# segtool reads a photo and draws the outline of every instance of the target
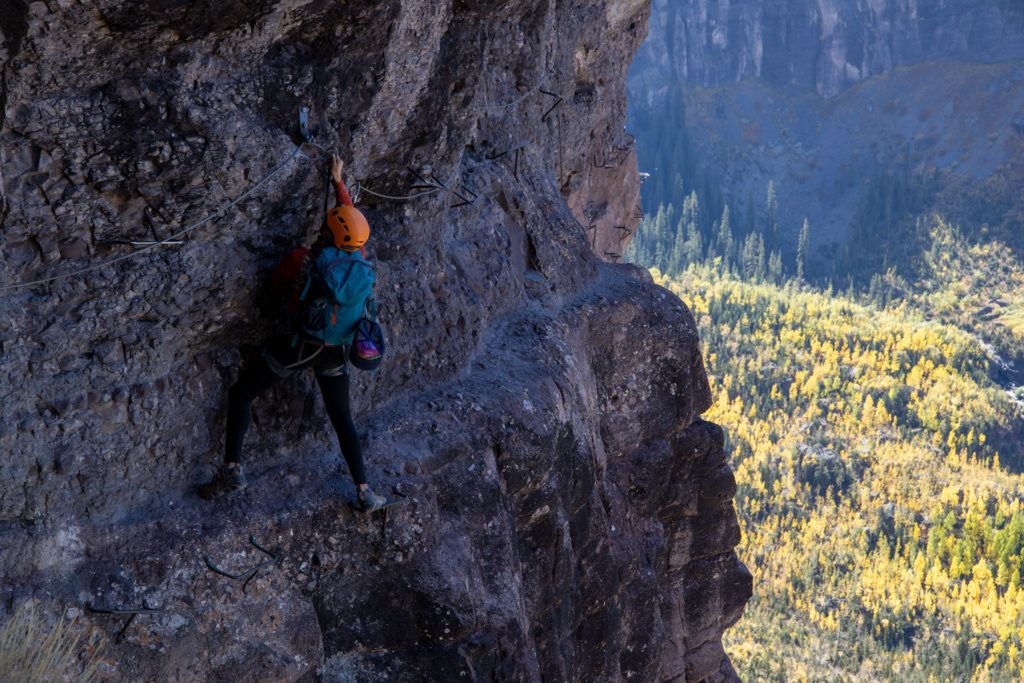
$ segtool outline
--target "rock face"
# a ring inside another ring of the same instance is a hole
[[[608,264],[634,225],[638,180],[629,139],[623,134],[625,70],[645,31],[645,1],[448,3],[429,0],[354,4],[299,0],[248,2],[14,2],[0,7],[2,90],[0,118],[0,274],[3,284],[43,279],[123,256],[123,260],[44,284],[0,291],[0,571],[5,609],[30,598],[48,615],[67,611],[98,644],[113,680],[719,680],[733,676],[719,641],[750,595],[751,578],[732,551],[739,538],[721,430],[699,418],[711,401],[693,320],[681,303],[632,266]],[[267,270],[293,245],[314,236],[323,207],[325,157],[311,144],[296,152],[296,111],[308,104],[319,146],[340,149],[363,188],[363,208],[372,223],[380,305],[392,339],[389,359],[378,373],[358,377],[353,392],[373,484],[409,493],[406,504],[365,518],[347,507],[352,490],[310,376],[284,382],[258,401],[245,455],[251,486],[236,499],[207,505],[191,492],[220,459],[226,393],[241,357],[251,357],[276,323],[258,307]],[[124,619],[81,609],[88,603],[97,608],[160,607],[161,612],[139,615],[118,637]],[[396,201],[377,197],[419,194],[412,171],[457,190]],[[192,225],[175,243],[144,250],[137,243],[165,239]],[[217,575],[208,564],[237,575],[261,566],[248,582]]]
[[[915,218],[936,210],[967,229],[987,225],[986,233],[1022,249],[1018,217],[1024,209],[1022,110],[1024,106],[1024,4],[1011,0],[795,0],[784,2],[765,0],[655,0],[649,36],[630,71],[631,127],[641,138],[641,170],[653,174],[644,190],[647,209],[666,202],[681,206],[684,194],[697,190],[710,223],[729,203],[734,227],[763,228],[768,222],[764,209],[768,182],[775,184],[781,240],[769,247],[782,249],[787,262],[793,263],[797,235],[805,218],[811,222],[812,275],[844,283],[849,272],[867,275],[894,266],[883,243],[889,235],[905,243]],[[864,241],[874,244],[873,254],[860,258]]]
[[[639,51],[634,69],[646,82],[645,92],[654,93],[674,78],[709,88],[754,77],[774,86],[797,86],[830,98],[865,78],[881,75],[897,67],[938,60],[964,60],[990,62],[1024,58],[1024,6],[1016,0],[790,0],[781,3],[765,0],[654,0],[649,42]]]

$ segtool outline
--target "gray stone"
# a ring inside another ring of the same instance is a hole
[[[369,3],[134,3],[100,0],[15,8],[3,16],[9,55],[2,63],[6,107],[0,133],[3,166],[0,282],[17,282],[94,264],[107,253],[97,240],[164,237],[224,206],[293,153],[298,105],[309,104],[319,144],[342,150],[352,177],[384,195],[411,193],[411,167],[477,193],[467,207],[443,192],[399,203],[363,195],[391,350],[379,372],[354,375],[353,397],[374,487],[406,491],[409,502],[367,518],[347,505],[355,495],[310,376],[282,383],[257,402],[245,458],[250,487],[234,499],[208,504],[192,492],[220,460],[225,400],[240,352],[249,358],[280,322],[255,306],[269,270],[291,247],[315,236],[323,207],[325,158],[309,145],[241,205],[190,233],[186,242],[47,285],[0,293],[0,317],[20,341],[5,345],[0,377],[0,463],[0,582],[14,604],[34,595],[52,615],[74,608],[79,627],[99,640],[115,680],[205,681],[636,680],[721,675],[721,636],[750,596],[750,577],[734,554],[738,531],[720,431],[698,418],[711,402],[693,319],[681,301],[663,296],[637,268],[604,263],[623,226],[635,226],[636,172],[629,141],[623,134],[625,69],[644,34],[646,1],[449,3],[433,0]],[[47,174],[74,178],[76,194],[28,191],[34,147],[54,150]],[[86,602],[105,607],[160,606],[162,613],[138,616],[116,644],[123,621],[83,610]],[[246,586],[208,570],[204,557],[233,573],[267,561],[250,536],[277,556]],[[587,206],[602,206],[595,233],[577,220]],[[617,148],[618,167],[596,170],[592,160]],[[50,263],[50,253],[78,238],[87,245]],[[512,139],[526,143],[518,156],[495,157]],[[534,90],[538,83],[564,100],[543,120],[554,99]],[[57,222],[50,202],[63,201]]]
[[[637,76],[648,81],[643,90],[656,96],[672,77],[704,86],[717,86],[755,77],[773,85],[806,87],[831,98],[861,80],[890,72],[897,67],[939,60],[996,62],[1024,58],[1024,6],[1016,0],[965,0],[956,3],[913,0],[788,0],[782,3],[759,0],[734,0],[726,4],[697,0],[679,3],[674,0],[655,0],[651,33],[656,39],[643,48],[636,61]]]

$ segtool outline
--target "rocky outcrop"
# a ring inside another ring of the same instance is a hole
[[[781,3],[762,0],[729,0],[721,3],[707,0],[654,0],[649,42],[640,50],[633,70],[645,84],[636,88],[653,96],[675,79],[711,88],[753,77],[775,86],[795,86],[832,97],[861,80],[886,73],[895,68],[936,60],[964,60],[990,62],[1024,58],[1024,6],[1015,0],[970,0],[961,3],[950,0],[790,0]]]
[[[686,307],[633,266],[607,264],[635,223],[637,179],[629,140],[623,135],[625,68],[643,36],[647,10],[643,1],[443,3],[432,0],[352,4],[300,0],[137,4],[69,1],[7,4],[0,12],[4,109],[0,134],[2,283],[43,279],[125,256],[103,267],[35,286],[0,292],[0,448],[0,573],[6,609],[29,598],[50,614],[67,611],[96,643],[114,680],[696,680],[729,675],[720,640],[750,594],[750,577],[733,552],[739,536],[721,430],[699,419],[711,400],[694,324]],[[364,518],[345,504],[352,492],[310,377],[284,383],[258,402],[246,454],[251,487],[234,500],[207,505],[191,493],[219,459],[225,397],[240,358],[252,355],[275,322],[258,308],[265,273],[290,246],[316,233],[324,189],[324,153],[309,144],[296,153],[296,111],[310,105],[319,146],[340,149],[363,188],[363,207],[373,226],[379,297],[393,344],[385,366],[355,383],[354,395],[374,483],[407,493],[408,503]],[[413,171],[455,190],[395,202],[378,196],[419,195]],[[132,620],[87,611],[98,608],[159,607]],[[177,242],[136,253],[142,246],[193,225]],[[236,574],[259,566],[249,582],[216,574],[208,564]],[[276,168],[277,172],[225,212],[216,213]],[[615,155],[622,160],[614,172],[593,162]]]

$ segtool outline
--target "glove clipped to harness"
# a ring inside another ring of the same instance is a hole
[[[366,371],[374,371],[380,364],[386,350],[386,342],[383,330],[377,319],[377,307],[375,301],[369,300],[364,307],[363,316],[357,321],[355,333],[349,352],[349,359],[354,368]]]

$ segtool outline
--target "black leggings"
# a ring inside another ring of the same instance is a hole
[[[327,412],[337,434],[342,453],[357,487],[366,483],[364,463],[359,439],[351,416],[349,398],[349,378],[345,365],[344,347],[319,347],[311,343],[300,342],[293,346],[291,336],[273,338],[265,347],[262,357],[244,368],[229,393],[225,459],[226,463],[239,463],[244,439],[251,422],[251,404],[256,397],[291,373],[310,367],[314,367]]]

